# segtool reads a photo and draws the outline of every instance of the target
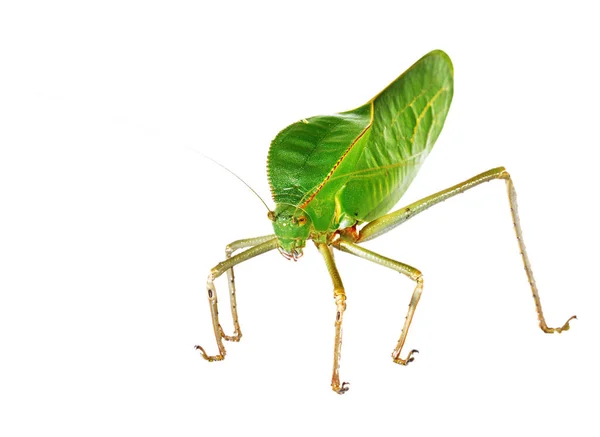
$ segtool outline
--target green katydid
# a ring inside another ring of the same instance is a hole
[[[333,257],[333,248],[349,253],[394,270],[411,278],[416,283],[398,342],[392,354],[393,361],[404,366],[413,361],[416,350],[412,350],[403,358],[401,354],[413,316],[423,289],[422,274],[418,269],[363,248],[359,244],[379,236],[434,205],[485,182],[497,179],[505,181],[513,223],[524,266],[531,288],[541,329],[547,333],[561,332],[569,329],[570,318],[559,328],[548,327],[542,311],[540,299],[523,240],[517,209],[516,194],[510,175],[503,167],[495,168],[392,212],[388,213],[405,192],[439,136],[451,103],[453,92],[453,66],[448,56],[438,49],[424,56],[380,93],[364,105],[347,112],[304,119],[283,129],[272,142],[268,156],[268,175],[275,206],[268,214],[275,234],[236,241],[226,246],[226,260],[216,265],[208,275],[207,288],[213,326],[219,353],[210,357],[201,346],[195,346],[208,361],[223,360],[226,353],[223,340],[238,341],[242,336],[238,320],[233,266],[276,248],[286,258],[296,260],[301,256],[307,240],[312,240],[323,257],[333,283],[333,294],[336,307],[333,373],[331,386],[340,395],[349,389],[348,383],[340,383],[339,370],[343,316],[346,306],[346,294]],[[214,280],[227,272],[234,333],[230,336],[225,334],[219,322],[217,297]],[[238,249],[247,249],[238,255],[232,256]]]

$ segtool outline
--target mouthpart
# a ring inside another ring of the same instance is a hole
[[[292,253],[287,251],[282,248],[282,247],[278,247],[278,249],[282,256],[288,260],[292,260],[296,261],[303,256],[303,252],[302,249],[293,249]]]

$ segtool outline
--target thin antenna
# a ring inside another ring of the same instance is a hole
[[[269,212],[271,211],[267,204],[257,192],[247,183],[239,176],[231,170],[219,162],[212,158],[197,150],[191,148],[187,148],[194,151],[200,154],[200,155],[216,164],[234,176],[240,181],[257,196]]]

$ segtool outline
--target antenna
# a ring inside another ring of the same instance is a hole
[[[188,147],[188,149],[192,150],[198,153],[204,157],[204,158],[209,160],[216,164],[234,176],[240,181],[257,196],[269,212],[271,211],[267,204],[259,194],[247,183],[239,176],[231,170],[219,162],[212,158],[197,150]]]

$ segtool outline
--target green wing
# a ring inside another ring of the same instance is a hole
[[[373,99],[373,120],[368,143],[360,150],[355,151],[360,154],[352,168],[341,167],[339,176],[336,172],[334,178],[342,177],[348,181],[338,195],[338,201],[342,208],[344,214],[362,221],[370,221],[384,214],[396,204],[410,184],[433,146],[441,131],[449,109],[453,94],[453,68],[450,59],[444,52],[438,50],[428,53]]]
[[[301,207],[311,216],[315,229],[319,231],[333,230],[340,226],[348,226],[357,221],[369,221],[385,213],[397,202],[408,187],[438,137],[448,112],[453,92],[453,73],[451,61],[443,51],[433,51],[423,57],[378,95],[366,104],[354,110],[338,114],[313,117],[290,125],[278,134],[271,144],[268,157],[267,168],[273,198],[276,203],[285,203]]]
[[[286,203],[299,206],[309,198],[313,192],[317,191],[332,173],[336,166],[344,157],[358,138],[362,135],[370,120],[370,112],[368,106],[347,113],[312,117],[293,124],[281,131],[272,142],[268,156],[267,169],[273,198],[276,203]]]

